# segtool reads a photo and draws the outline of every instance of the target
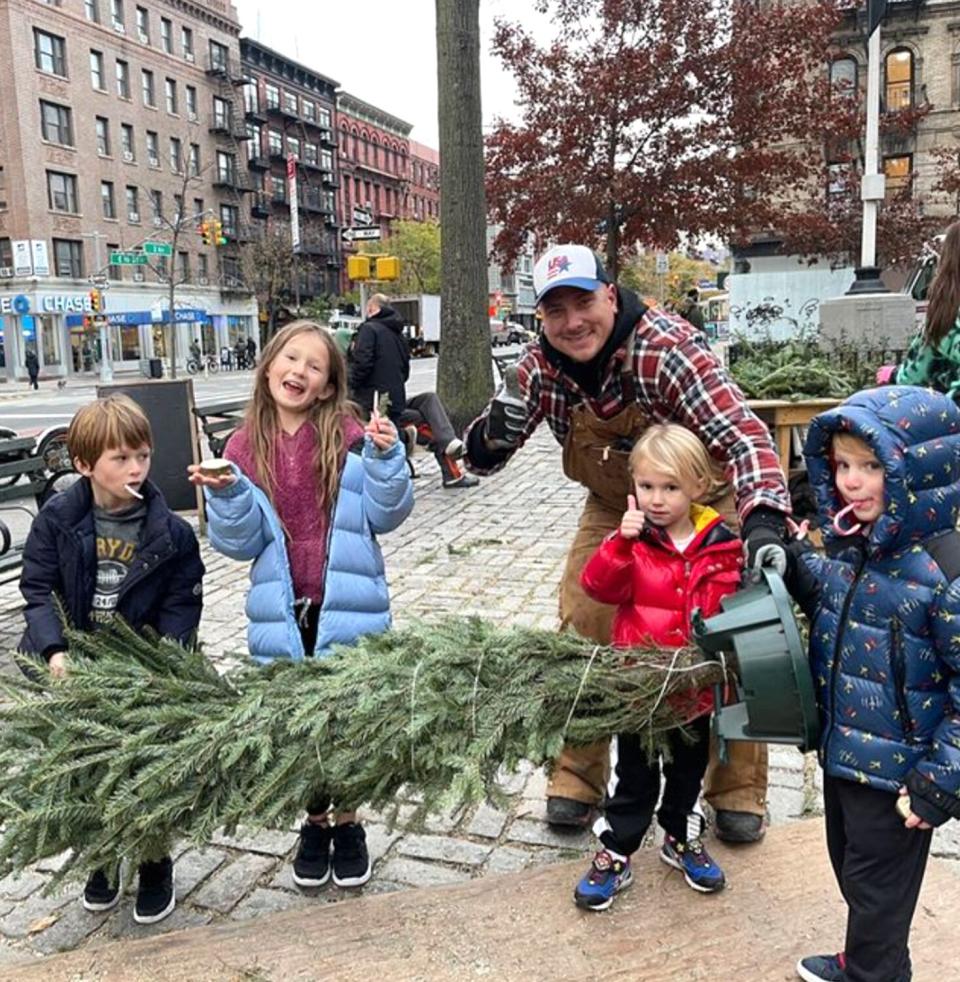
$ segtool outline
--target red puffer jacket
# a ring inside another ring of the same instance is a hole
[[[648,525],[637,539],[625,539],[617,531],[604,541],[587,563],[581,575],[581,584],[588,595],[599,602],[618,605],[612,628],[612,642],[618,646],[652,644],[671,649],[685,644],[690,636],[692,612],[698,608],[705,617],[719,611],[720,599],[738,589],[743,562],[742,544],[713,508],[693,504],[691,513],[696,535],[681,555],[661,528]],[[712,692],[706,690],[696,694],[689,712],[683,707],[684,716],[691,718],[712,710]]]

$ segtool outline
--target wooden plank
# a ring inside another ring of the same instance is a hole
[[[8,967],[4,978],[24,982],[61,982],[90,977],[102,982],[188,982],[244,979],[424,980],[440,982],[479,978],[525,982],[540,979],[640,980],[644,982],[733,979],[768,982],[792,979],[795,961],[806,954],[839,950],[843,944],[845,913],[826,855],[822,820],[811,820],[772,828],[762,846],[732,849],[716,843],[715,854],[727,872],[729,885],[720,895],[697,895],[648,848],[634,858],[635,882],[607,913],[587,913],[573,907],[572,892],[586,861],[547,866],[508,876],[489,876],[461,885],[358,898],[334,904],[305,899],[306,907],[245,922],[230,922],[162,936],[93,946],[20,968]],[[914,922],[912,950],[916,979],[954,979],[960,926],[949,912],[960,908],[960,878],[940,860],[932,859]]]

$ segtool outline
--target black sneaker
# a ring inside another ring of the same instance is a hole
[[[90,875],[84,889],[82,902],[85,909],[92,912],[106,911],[113,908],[119,901],[122,890],[122,886],[118,869],[115,878],[115,882],[112,886],[106,874],[102,869],[97,869]]]
[[[841,982],[845,977],[845,958],[843,952],[836,955],[825,955],[809,956],[800,960],[797,964],[796,969],[798,976],[806,982]]]
[[[717,810],[715,820],[715,833],[717,838],[725,842],[744,844],[758,842],[764,837],[766,829],[763,816],[753,813],[739,811]]]
[[[365,840],[365,831],[357,822],[335,826],[333,837],[333,880],[336,885],[342,887],[357,887],[367,882],[371,874],[371,864]]]
[[[471,488],[479,485],[479,479],[472,475],[465,473],[461,473],[459,477],[443,478],[442,485],[443,489],[462,488]]]
[[[301,826],[300,839],[296,856],[294,860],[292,877],[295,884],[302,887],[321,887],[328,881],[330,876],[330,850],[333,837],[333,830],[329,825],[306,822]]]
[[[138,889],[133,916],[137,924],[153,924],[165,918],[174,910],[176,903],[172,859],[168,856],[157,862],[145,862],[140,865]]]

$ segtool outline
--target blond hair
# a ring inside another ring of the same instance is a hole
[[[74,415],[67,432],[67,447],[71,460],[78,460],[85,466],[93,468],[104,452],[125,447],[134,450],[146,446],[152,448],[153,442],[150,424],[142,409],[129,396],[117,393],[99,399],[83,407]]]
[[[641,462],[647,462],[657,471],[672,477],[681,483],[695,485],[703,489],[697,497],[708,498],[724,487],[725,483],[716,464],[701,441],[689,430],[678,424],[654,424],[647,428],[633,447],[629,460],[630,474],[635,474]]]
[[[331,507],[336,498],[342,465],[347,449],[343,431],[345,416],[358,417],[355,407],[348,400],[346,363],[340,350],[330,333],[313,321],[297,320],[284,327],[264,346],[255,376],[253,394],[247,409],[245,424],[256,469],[256,478],[272,502],[274,498],[275,482],[274,464],[278,433],[280,426],[276,405],[269,389],[269,371],[273,362],[288,342],[301,335],[309,333],[321,340],[328,354],[328,383],[332,389],[331,396],[317,402],[309,409],[308,422],[317,432],[317,441],[313,464],[317,479],[320,506]]]
[[[831,451],[838,448],[848,453],[861,455],[868,454],[876,459],[876,454],[872,446],[861,437],[855,434],[846,432],[835,432],[832,437],[831,442]]]

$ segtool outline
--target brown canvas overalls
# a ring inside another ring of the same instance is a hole
[[[619,527],[632,486],[627,462],[633,444],[650,423],[636,401],[630,350],[620,377],[627,406],[610,419],[601,419],[582,403],[571,410],[570,428],[563,446],[563,466],[566,476],[584,485],[589,492],[567,560],[560,588],[559,609],[562,628],[571,627],[586,638],[608,645],[616,607],[592,601],[580,587],[580,574],[587,561],[608,533]],[[760,743],[729,742],[729,764],[718,764],[713,745],[705,783],[705,797],[715,810],[738,811],[764,815],[767,789],[767,747]],[[596,804],[601,800],[606,786],[609,760],[608,740],[581,747],[566,746],[555,763],[546,794]],[[732,492],[711,503],[734,530],[739,526]]]

